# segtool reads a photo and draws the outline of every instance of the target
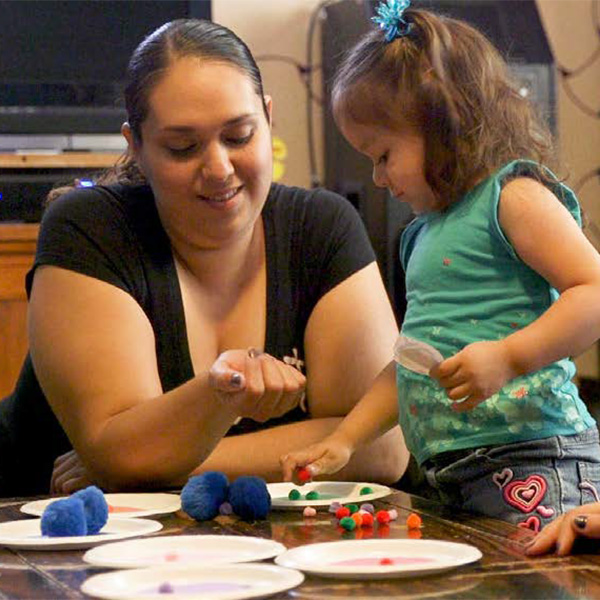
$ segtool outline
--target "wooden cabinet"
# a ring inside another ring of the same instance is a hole
[[[28,348],[26,323],[27,303],[25,288],[25,275],[33,263],[39,228],[39,224],[0,222],[0,399],[6,397],[13,389]],[[112,153],[18,154],[0,154],[0,170],[19,168],[30,170],[33,177],[36,173],[36,169],[57,169],[74,168],[97,169],[108,167],[114,164],[120,155]]]
[[[0,398],[4,398],[12,391],[27,351],[26,317],[27,303],[25,288],[25,276],[33,261],[39,225],[35,224],[8,224],[0,224]]]

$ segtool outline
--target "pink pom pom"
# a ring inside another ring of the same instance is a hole
[[[304,508],[303,512],[303,516],[306,517],[315,517],[317,513],[316,509],[312,507],[308,506]]]

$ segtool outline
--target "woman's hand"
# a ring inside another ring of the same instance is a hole
[[[516,376],[512,369],[509,355],[504,340],[478,342],[470,344],[453,356],[445,360],[430,371],[430,376],[438,381],[441,386],[446,389],[447,396],[456,403],[452,407],[458,412],[470,410],[497,392],[511,379]]]
[[[353,450],[351,446],[338,436],[333,435],[320,442],[312,445],[303,450],[287,454],[280,458],[280,463],[282,467],[284,481],[293,481],[296,469],[305,467],[312,477],[320,475],[335,473],[344,467],[348,462],[353,454]]]
[[[56,458],[54,463],[54,467],[51,478],[50,489],[50,494],[69,494],[93,484],[76,452],[72,450]]]
[[[230,350],[222,353],[213,364],[209,373],[209,383],[218,398],[225,407],[236,412],[239,416],[249,418],[259,422],[282,416],[297,406],[303,398],[306,384],[305,377],[297,369],[255,349],[248,350]]]
[[[574,542],[578,537],[595,538],[600,538],[600,501],[578,507],[559,517],[543,529],[525,551],[527,555],[538,555],[556,551],[557,556],[564,556],[571,552]]]

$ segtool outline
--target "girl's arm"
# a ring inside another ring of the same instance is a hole
[[[503,189],[500,201],[499,218],[502,229],[521,259],[560,292],[560,297],[543,315],[526,327],[497,342],[481,342],[469,345],[431,372],[446,389],[450,400],[468,398],[454,406],[458,411],[469,410],[496,392],[511,378],[531,372],[562,358],[576,356],[600,338],[600,255],[587,239],[571,215],[554,194],[540,183],[530,178],[522,177],[512,181]]]
[[[390,430],[398,430],[398,410],[395,374],[395,365],[392,361],[381,373],[372,387],[348,415],[327,438],[302,450],[282,455],[281,462],[284,480],[289,481],[293,479],[294,469],[305,466],[313,476],[336,473],[345,466],[359,447],[363,447],[363,454],[370,455],[372,463],[378,463],[379,457],[372,447],[365,448],[365,444],[372,442]],[[406,468],[407,453],[402,442],[403,453],[403,468]]]
[[[501,195],[500,222],[507,236],[524,262],[537,272],[560,292],[560,297],[541,317],[527,327],[506,338],[506,344],[514,371],[518,375],[536,370],[561,358],[576,356],[593,344],[600,336],[600,255],[584,234],[572,216],[553,193],[540,183],[528,178],[519,178],[508,184]]]

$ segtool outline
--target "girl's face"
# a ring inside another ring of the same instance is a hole
[[[268,193],[272,176],[272,153],[270,125],[265,116],[261,99],[257,94],[250,79],[243,71],[228,63],[183,56],[172,64],[150,93],[148,114],[141,127],[142,142],[137,144],[128,125],[124,125],[123,131],[141,169],[153,190],[161,219],[168,234],[202,247],[217,247],[252,229],[258,219]],[[271,103],[267,98],[267,104],[270,115]]]
[[[441,207],[437,197],[426,181],[425,176],[425,140],[421,133],[414,128],[393,129],[375,125],[360,124],[350,120],[341,119],[339,125],[342,133],[354,149],[370,158],[373,164],[373,181],[379,187],[387,188],[394,197],[409,204],[415,215],[437,210]]]

